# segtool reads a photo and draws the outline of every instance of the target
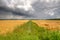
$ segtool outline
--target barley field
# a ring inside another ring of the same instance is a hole
[[[13,29],[14,31],[14,29],[18,24],[20,26],[21,25],[29,21],[30,20],[0,20],[0,34],[3,34],[10,31],[11,33]],[[60,20],[31,20],[34,22],[39,26],[49,29],[55,30],[56,29],[60,29]]]
[[[59,28],[60,24],[59,26],[60,22],[59,20],[1,20],[0,23],[1,21],[0,26],[0,40],[60,40],[60,30]],[[1,24],[2,24],[2,25],[1,26]],[[50,28],[50,29],[49,30],[49,28]],[[2,36],[2,34],[3,34],[3,35]]]

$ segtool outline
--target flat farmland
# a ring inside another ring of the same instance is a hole
[[[19,26],[23,24],[29,20],[0,20],[0,33],[3,34],[9,31],[12,32],[12,29],[13,31],[15,27],[19,25]]]
[[[40,27],[44,27],[50,29],[54,29],[52,30],[56,29],[60,29],[60,20],[31,20],[34,22],[40,26]]]
[[[10,31],[11,33],[13,29],[14,31],[14,29],[16,26],[20,26],[23,25],[23,24],[28,22],[29,20],[0,20],[0,34],[5,34],[5,33]],[[37,24],[38,26],[47,28],[48,29],[60,29],[60,20],[31,20],[33,22]]]

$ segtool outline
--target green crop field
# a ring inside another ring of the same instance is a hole
[[[19,26],[18,25],[16,29],[15,27],[15,29],[12,33],[8,33],[4,36],[5,35],[0,35],[0,40],[60,40],[60,30],[49,30],[42,27],[40,27],[35,23],[31,21],[28,22],[23,24],[24,25]]]

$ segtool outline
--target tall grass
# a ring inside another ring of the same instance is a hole
[[[11,33],[7,33],[7,35],[5,36],[0,35],[2,36],[0,36],[0,40],[60,40],[60,31],[58,30],[49,30],[42,28],[44,27],[40,27],[35,23],[34,23],[31,21],[28,22],[20,26],[16,26],[18,27]]]

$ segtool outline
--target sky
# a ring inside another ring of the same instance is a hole
[[[49,19],[60,18],[60,0],[0,0],[0,19]]]

